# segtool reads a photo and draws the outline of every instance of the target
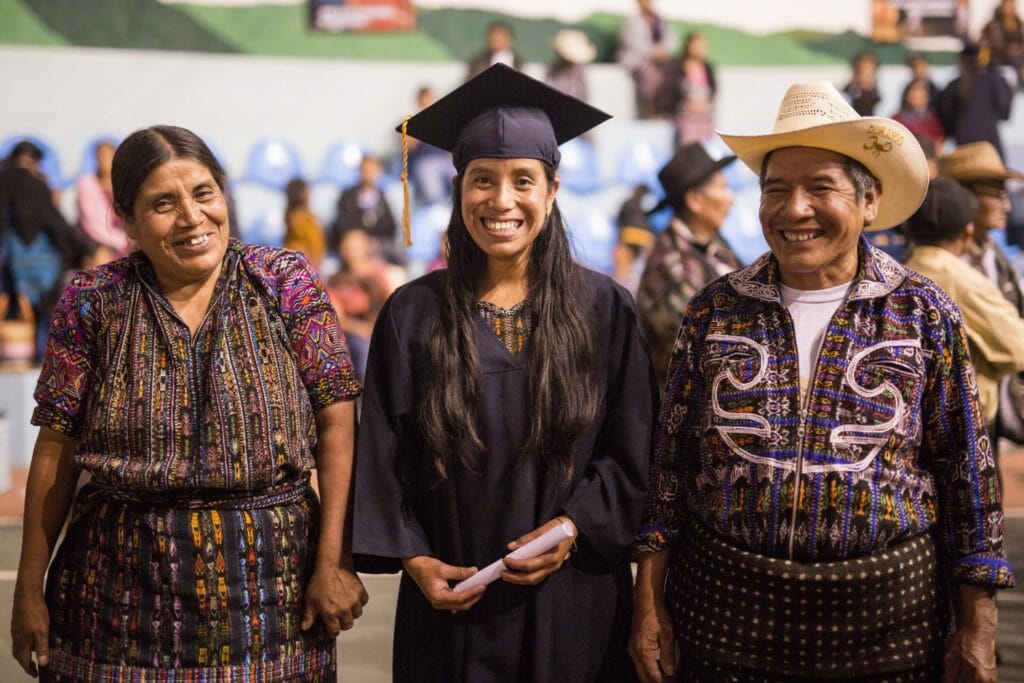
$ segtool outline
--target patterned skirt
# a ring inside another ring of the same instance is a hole
[[[938,678],[949,619],[948,600],[941,580],[934,542],[928,534],[914,537],[872,556],[836,562],[801,563],[767,557],[738,549],[692,521],[675,545],[666,580],[665,597],[682,653],[682,670],[702,681],[754,680],[759,681],[805,680],[930,681]]]
[[[67,534],[48,572],[46,598],[50,613],[50,664],[43,671],[43,680],[155,683],[335,681],[336,648],[319,619],[309,631],[301,631],[304,590],[313,569],[320,505],[307,483],[284,491],[241,498],[175,500],[173,506],[142,493],[135,496],[89,484],[80,492]]]

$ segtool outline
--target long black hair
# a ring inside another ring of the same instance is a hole
[[[532,245],[527,270],[530,312],[533,317],[529,346],[529,436],[522,455],[539,459],[545,468],[560,473],[567,481],[572,474],[572,444],[595,418],[599,407],[598,389],[593,362],[593,342],[586,320],[589,295],[583,282],[582,271],[573,259],[565,227],[556,202]],[[471,238],[461,215],[462,176],[461,172],[454,182],[452,216],[447,229],[448,263],[438,318],[428,343],[432,366],[431,381],[420,409],[420,417],[429,450],[439,475],[446,478],[453,464],[458,463],[472,470],[484,446],[476,427],[481,394],[479,361],[474,328],[476,293],[487,268],[487,257]],[[554,169],[544,164],[549,188],[554,182]]]

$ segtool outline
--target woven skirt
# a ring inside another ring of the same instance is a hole
[[[336,681],[335,643],[318,619],[310,631],[301,631],[304,591],[312,570],[317,538],[319,504],[313,491],[305,484],[272,494],[221,500],[199,497],[168,506],[144,495],[127,496],[89,484],[80,492],[65,539],[57,553],[48,573],[46,596],[50,614],[50,665],[43,670],[43,680],[155,683]]]
[[[729,675],[709,677],[712,672],[758,671],[766,674],[762,680],[783,680],[787,677],[822,679],[931,680],[939,669],[949,620],[948,602],[939,573],[934,542],[927,534],[910,539],[873,556],[837,562],[797,563],[739,550],[697,523],[690,524],[674,547],[666,581],[665,602],[672,616],[684,662],[690,662],[702,680],[733,680]]]

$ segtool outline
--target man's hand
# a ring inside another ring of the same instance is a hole
[[[995,683],[997,676],[995,656],[995,641],[997,622],[997,613],[993,589],[980,586],[961,585],[959,589],[960,609],[957,629],[945,654],[943,683]]]
[[[675,674],[675,636],[671,620],[660,596],[654,596],[652,600],[644,601],[643,605],[637,604],[634,614],[632,631],[629,643],[629,652],[638,675],[643,683],[661,683]]]

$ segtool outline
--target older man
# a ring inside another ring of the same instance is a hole
[[[658,174],[666,196],[655,209],[672,206],[673,216],[669,227],[658,236],[643,273],[636,297],[637,308],[645,327],[655,371],[660,381],[664,384],[680,320],[691,298],[706,285],[720,276],[738,269],[741,263],[718,233],[734,200],[734,196],[728,186],[722,169],[737,158],[731,155],[714,161],[699,143],[694,143],[680,149]]]
[[[1005,167],[996,149],[991,143],[982,141],[964,145],[939,159],[939,172],[968,187],[977,199],[977,208],[973,217],[974,239],[964,255],[965,260],[988,277],[1017,309],[1020,314],[1024,314],[1024,296],[1019,274],[990,236],[992,230],[1005,228],[1011,207],[1006,188],[1006,181],[1010,179],[1023,180],[1024,175]]]
[[[647,511],[634,547],[639,564],[631,650],[640,676],[650,682],[678,672],[684,680],[937,680],[944,667],[948,680],[994,680],[995,589],[1012,585],[1015,578],[1002,550],[1002,517],[998,486],[960,312],[940,288],[868,245],[861,232],[899,224],[915,211],[926,193],[928,172],[924,155],[910,132],[888,119],[859,117],[830,83],[794,85],[783,99],[772,134],[721,137],[762,179],[760,218],[771,252],[746,268],[713,282],[693,299],[679,331],[660,421]],[[949,589],[959,597],[957,629],[944,658]]]

